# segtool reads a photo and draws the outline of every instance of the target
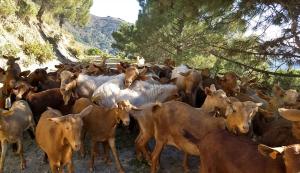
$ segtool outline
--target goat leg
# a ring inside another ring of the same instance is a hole
[[[44,153],[43,161],[44,163],[48,163],[48,157],[46,153]]]
[[[185,151],[184,155],[183,164],[184,172],[186,173],[190,171],[189,168],[188,159],[188,155]]]
[[[142,135],[141,132],[140,132],[135,140],[135,145],[136,153],[137,157],[136,155],[137,159],[137,160],[141,161],[142,159],[142,155],[143,157],[141,149],[139,144],[141,139],[140,139]]]
[[[74,166],[72,160],[68,163],[67,168],[68,166],[68,173],[74,173]],[[62,167],[62,169],[63,169],[63,168]]]
[[[92,140],[91,147],[91,159],[89,165],[89,171],[92,172],[95,170],[94,163],[94,162],[96,155],[96,151],[95,151],[97,146],[97,142],[94,140]]]
[[[50,163],[50,168],[52,173],[59,173],[59,170],[57,169],[59,169],[57,165],[56,166],[54,162],[50,160],[49,163],[50,161],[49,165]]]
[[[156,140],[155,148],[154,149],[151,156],[151,173],[156,173],[158,169],[160,155],[163,148],[164,144],[162,141]]]
[[[20,165],[22,170],[24,170],[26,167],[26,160],[24,159],[23,150],[23,145],[21,140],[18,140],[17,145],[18,143],[18,148],[17,153],[18,153],[20,157],[21,163]]]
[[[116,149],[115,142],[115,138],[110,138],[108,141],[110,147],[114,157],[118,171],[120,172],[118,173],[125,173],[125,172],[120,162],[118,154]]]
[[[4,169],[4,165],[5,157],[7,149],[7,145],[8,145],[6,141],[4,140],[2,140],[1,143],[1,150],[2,148],[0,163],[0,173],[2,173]]]
[[[81,140],[82,146],[80,148],[80,154],[82,160],[85,156],[85,150],[84,141],[86,136],[86,132],[84,129],[82,132]]]
[[[102,143],[104,151],[104,162],[107,164],[111,164],[111,162],[112,162],[110,158],[109,153],[110,148],[108,142],[106,141]]]
[[[137,149],[139,152],[142,152],[142,154],[145,158],[149,165],[151,166],[151,160],[149,150],[146,148],[148,148],[147,143],[150,139],[151,137],[149,135],[145,135],[145,134],[139,137],[141,138],[137,139],[139,140],[135,142],[138,142],[136,143]]]

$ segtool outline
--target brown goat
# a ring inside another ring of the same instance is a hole
[[[281,156],[285,164],[286,173],[293,173],[300,172],[300,154],[299,156],[300,148],[300,144],[296,144],[292,145],[279,147],[273,148],[263,145],[260,144],[258,147],[259,152],[267,157],[269,157],[273,159],[276,159]]]
[[[187,98],[186,102],[191,105],[194,106],[195,106],[196,93],[198,89],[202,89],[203,91],[202,79],[201,72],[200,72],[196,70],[189,70],[188,72],[184,73],[180,73],[180,75],[176,80],[176,84],[180,93],[180,91],[184,92],[184,97],[188,97]]]
[[[18,144],[18,148],[17,153],[19,154],[21,161],[21,169],[24,169],[26,166],[26,162],[23,155],[23,146],[22,142],[23,138],[23,131],[29,128],[31,128],[34,132],[35,126],[35,124],[33,120],[33,116],[29,106],[27,102],[22,100],[23,101],[18,101],[14,102],[12,106],[8,111],[0,109],[0,133],[1,147],[2,151],[1,153],[0,168],[0,172],[2,173],[3,172],[5,157],[7,149],[8,143],[16,143]]]
[[[156,144],[151,159],[152,157],[151,164],[152,162],[151,171],[152,173],[156,172],[156,168],[159,156],[161,151],[166,144],[175,146],[175,147],[188,153],[194,155],[199,155],[200,154],[195,145],[186,140],[181,134],[183,128],[191,126],[196,126],[204,133],[210,129],[211,127],[209,123],[215,123],[214,121],[208,120],[211,116],[209,112],[203,111],[205,110],[200,111],[185,104],[180,102],[167,102],[163,103],[161,107],[156,107],[153,114],[155,126],[155,138]],[[244,106],[236,106],[236,104],[242,105],[245,103],[233,102],[235,106],[231,107],[230,104],[227,108],[225,116],[227,116],[226,122],[222,117],[219,121],[224,121],[220,124],[226,125],[229,130],[233,129],[237,129],[237,132],[245,133],[248,131],[243,127],[247,126],[252,115],[258,109],[258,105],[252,102],[250,107]],[[239,114],[242,114],[241,118],[237,118]],[[228,117],[232,117],[232,120],[230,122]],[[238,128],[228,128],[232,126]]]
[[[251,101],[239,102],[238,100],[237,102],[233,102],[232,105],[228,106],[227,110],[226,111],[226,126],[228,130],[236,134],[240,132],[243,133],[247,133],[249,130],[251,123],[253,117],[254,117],[258,110],[258,107],[262,105],[261,103],[255,103]]]
[[[74,102],[73,98],[68,104],[69,105],[64,105],[64,100],[59,88],[56,88],[43,91],[35,93],[37,89],[33,87],[25,82],[22,82],[17,84],[17,86],[14,90],[15,96],[16,94],[17,99],[25,99],[29,104],[32,110],[35,121],[36,122],[38,122],[40,117],[43,112],[47,110],[47,107],[51,107],[55,109],[59,109],[64,114],[66,114],[70,112]]]
[[[226,131],[215,126],[214,130],[200,129],[205,131],[203,136],[203,132],[199,132],[200,128],[191,128],[188,130],[184,129],[184,136],[191,141],[196,144],[201,154],[201,165],[199,173],[241,173],[284,173],[284,165],[281,159],[274,160],[270,158],[265,157],[259,153],[257,148],[257,144],[250,139],[244,136],[235,136]]]
[[[94,160],[97,153],[97,144],[100,142],[108,142],[109,145],[114,157],[116,164],[117,168],[120,173],[124,171],[119,159],[119,157],[115,145],[115,131],[118,123],[121,119],[124,125],[128,126],[130,121],[129,114],[128,112],[132,109],[136,108],[127,101],[122,101],[118,103],[118,108],[109,109],[101,107],[92,103],[89,99],[85,98],[79,98],[75,103],[73,107],[73,113],[79,112],[84,108],[90,105],[93,105],[93,109],[91,113],[83,119],[84,125],[83,132],[88,134],[91,138],[92,143],[90,167],[90,171],[94,171]],[[105,157],[108,158],[108,156]]]
[[[77,114],[71,114],[64,116],[57,110],[51,108],[43,113],[39,122],[36,129],[36,139],[37,143],[42,150],[47,154],[49,161],[50,166],[52,173],[62,172],[64,166],[67,165],[69,173],[74,173],[74,167],[72,161],[72,157],[73,151],[78,151],[81,146],[81,132],[83,124],[82,118],[87,115],[92,111],[93,106],[88,106],[79,113]]]
[[[149,151],[148,151],[146,146],[149,140],[154,137],[154,126],[153,111],[152,109],[157,106],[161,106],[161,104],[159,103],[151,103],[140,107],[141,111],[132,111],[131,114],[137,121],[139,126],[140,130],[139,134],[135,141],[136,146],[137,158],[141,159],[142,155],[150,164],[150,156]],[[205,89],[207,96],[205,102],[202,107],[197,110],[201,111],[210,112],[214,112],[216,108],[221,110],[221,111],[225,112],[226,109],[229,101],[225,93],[221,90],[216,90],[212,84],[211,88],[205,88]],[[188,170],[187,161],[187,155],[185,155],[184,163],[183,164],[186,170],[187,168]]]
[[[237,83],[237,81],[239,78],[236,73],[232,72],[226,72],[223,77],[217,79],[219,84],[220,84],[222,90],[224,90],[228,96],[233,96],[240,91],[240,89]]]
[[[279,109],[278,110],[280,115],[284,118],[290,121],[292,121],[292,131],[293,135],[296,139],[300,140],[300,110],[293,109],[289,109],[281,108]]]

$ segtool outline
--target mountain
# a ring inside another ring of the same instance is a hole
[[[88,45],[92,47],[96,47],[100,49],[109,53],[115,54],[116,50],[111,47],[111,43],[112,44],[114,40],[112,36],[112,33],[117,30],[122,23],[126,22],[126,21],[108,16],[109,17],[100,17],[92,15],[91,14],[90,22],[84,27],[73,26],[73,25],[67,23],[65,26],[65,29],[72,33],[77,41],[81,42]]]

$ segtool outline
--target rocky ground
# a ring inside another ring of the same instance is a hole
[[[34,140],[30,139],[29,135],[25,132],[24,148],[25,156],[27,163],[27,168],[21,172],[20,167],[20,161],[19,157],[12,152],[11,145],[8,150],[5,165],[4,173],[16,173],[20,172],[25,173],[46,173],[51,172],[48,164],[43,163],[43,155],[42,151],[38,148]],[[150,168],[145,161],[138,161],[135,156],[134,145],[134,140],[136,135],[130,134],[123,128],[118,129],[117,142],[117,148],[119,152],[120,156],[121,163],[127,173],[145,173],[150,172]],[[182,163],[183,153],[172,147],[166,147],[163,151],[161,155],[161,160],[160,173],[179,173],[183,172]],[[111,154],[112,163],[109,165],[105,164],[100,155],[97,159],[95,163],[95,173],[113,173],[117,172],[112,155]],[[90,157],[88,155],[83,159],[80,158],[78,153],[75,153],[74,157],[75,173],[83,173],[88,172],[88,162]],[[197,173],[198,171],[199,160],[195,157],[190,157],[189,161],[191,173]],[[151,146],[153,146],[155,142],[151,142]]]

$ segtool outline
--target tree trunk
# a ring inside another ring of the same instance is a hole
[[[64,14],[60,14],[59,17],[59,24],[60,28],[62,28],[65,21],[65,19]]]
[[[44,1],[42,1],[42,3],[37,15],[38,16],[36,16],[39,22],[42,23],[42,17],[45,11],[46,7],[45,8],[46,5]]]

